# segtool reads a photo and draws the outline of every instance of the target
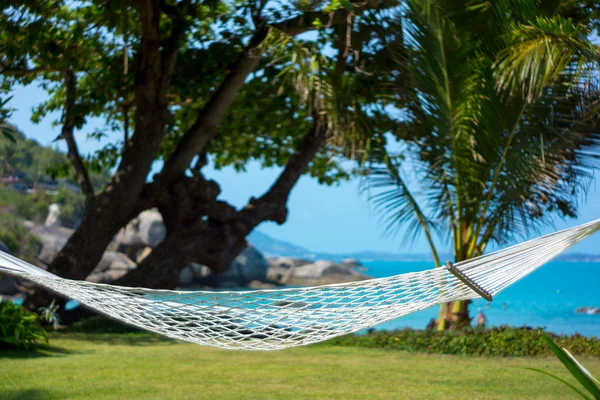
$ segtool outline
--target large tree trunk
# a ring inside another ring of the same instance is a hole
[[[331,134],[323,117],[315,116],[311,127],[277,179],[266,193],[259,198],[250,200],[249,204],[239,211],[225,202],[216,200],[221,190],[216,182],[205,179],[199,171],[195,176],[182,178],[170,185],[168,190],[164,190],[158,206],[163,216],[167,230],[167,236],[137,268],[118,280],[114,284],[128,286],[140,286],[152,288],[172,288],[178,285],[179,272],[193,261],[206,265],[217,273],[225,271],[247,245],[245,238],[254,228],[264,221],[273,221],[283,225],[287,217],[287,203],[290,192],[326,140]]]
[[[435,324],[438,330],[459,330],[470,326],[472,318],[469,315],[469,306],[472,300],[463,300],[461,301],[455,301],[444,304],[440,307],[440,312]],[[470,250],[471,244],[470,240],[473,240],[468,233],[472,231],[472,225],[465,221],[460,221],[461,226],[458,228],[459,233],[458,241],[455,236],[455,245],[454,254],[456,262],[472,258],[474,255]]]
[[[179,274],[188,264],[194,262],[210,266],[211,270],[217,273],[225,271],[239,254],[246,248],[247,244],[245,237],[248,233],[233,228],[227,224],[203,223],[203,227],[178,232],[169,235],[135,269],[114,282],[115,285],[170,289],[179,285]]]
[[[440,314],[436,322],[437,330],[459,330],[470,326],[472,318],[469,315],[469,305],[472,300],[465,300],[461,301],[457,301],[446,303],[441,306]]]

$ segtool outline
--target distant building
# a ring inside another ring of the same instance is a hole
[[[44,181],[38,182],[35,186],[31,180],[27,180],[24,174],[14,174],[6,176],[0,176],[0,187],[8,188],[12,188],[12,189],[22,193],[32,193],[38,190],[44,190],[47,194],[52,195],[56,194],[60,188],[65,188],[74,193],[78,193],[81,191],[79,185],[68,181]]]

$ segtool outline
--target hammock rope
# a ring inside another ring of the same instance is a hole
[[[195,343],[228,349],[249,350],[276,350],[319,342],[374,326],[386,321],[442,303],[476,298],[483,294],[492,297],[585,238],[600,230],[600,219],[588,223],[538,238],[476,258],[439,268],[364,281],[311,287],[245,291],[178,291],[125,287],[62,278],[0,251],[0,273],[31,281],[40,286],[72,299],[113,319],[169,337]]]

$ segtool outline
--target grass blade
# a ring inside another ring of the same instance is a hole
[[[548,376],[560,382],[569,387],[576,392],[584,399],[589,400],[593,400],[588,396],[582,391],[570,383],[563,379],[549,372],[540,369],[528,367],[525,367],[525,369],[537,372]]]
[[[542,337],[552,351],[569,371],[579,382],[582,386],[592,394],[596,399],[600,399],[600,389],[592,379],[579,367],[578,363],[573,362],[572,358],[562,349],[555,344],[545,333]]]

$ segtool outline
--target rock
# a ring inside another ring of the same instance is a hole
[[[362,267],[362,265],[357,259],[353,258],[346,258],[344,259],[339,263],[349,267]]]
[[[590,315],[596,315],[594,314],[600,315],[600,307],[580,307],[575,310],[576,313],[578,313]]]
[[[234,260],[228,270],[219,275],[214,274],[208,267],[198,264],[192,263],[181,271],[180,276],[180,287],[193,287],[204,286],[224,288],[237,288],[246,287],[251,281],[266,282],[267,278],[268,263],[262,254],[252,246],[249,246]]]
[[[17,279],[11,276],[5,275],[0,275],[0,295],[9,295],[11,296],[16,294],[19,292],[18,287],[18,283]],[[12,254],[6,244],[0,241],[0,251],[8,254]]]
[[[120,269],[116,269],[112,270],[108,270],[103,272],[96,272],[89,275],[86,279],[88,281],[98,283],[111,283],[126,274],[128,270]]]
[[[146,247],[139,251],[136,257],[136,260],[138,264],[142,262],[145,258],[151,254],[152,250],[152,248],[150,247]]]
[[[57,227],[61,225],[60,220],[60,211],[61,213],[60,206],[54,203],[49,206],[49,211],[46,219],[44,225],[47,227]]]
[[[272,258],[267,261],[269,266],[267,274],[267,279],[271,281],[277,282],[281,282],[285,276],[291,268],[295,268],[299,266],[309,264],[313,262],[310,260],[297,258],[287,257],[281,257],[277,258]]]
[[[313,263],[290,269],[287,274],[283,277],[282,282],[288,285],[295,286],[313,286],[338,283],[360,281],[372,278],[343,264],[338,264],[325,260],[319,260]]]
[[[228,270],[221,274],[218,278],[220,282],[225,282],[230,281],[245,287],[250,281],[266,281],[267,277],[268,264],[264,256],[253,246],[248,246],[241,254],[236,257]]]
[[[68,240],[73,231],[72,229],[56,226],[51,227],[39,225],[34,225],[31,231],[35,233],[39,237],[42,244],[42,247],[38,256],[39,260],[46,264],[50,264],[64,246]]]
[[[166,229],[163,222],[162,216],[158,210],[154,209],[146,210],[141,213],[118,232],[115,239],[118,250],[130,253],[146,247],[154,247],[160,243],[166,236]]]
[[[280,257],[273,259],[269,259],[269,266],[285,269],[289,269],[295,267],[312,263],[312,261],[307,259],[296,258],[288,257]]]
[[[249,282],[247,286],[248,288],[253,289],[261,290],[266,289],[274,289],[278,287],[276,284],[268,282],[263,282],[254,280],[250,282]]]
[[[180,286],[185,287],[189,287],[202,280],[210,274],[210,270],[205,266],[196,263],[192,263],[189,265],[180,272]]]
[[[103,255],[101,260],[94,270],[85,280],[98,283],[110,283],[126,274],[129,271],[136,268],[137,264],[130,259],[126,254],[110,251],[106,251]]]

